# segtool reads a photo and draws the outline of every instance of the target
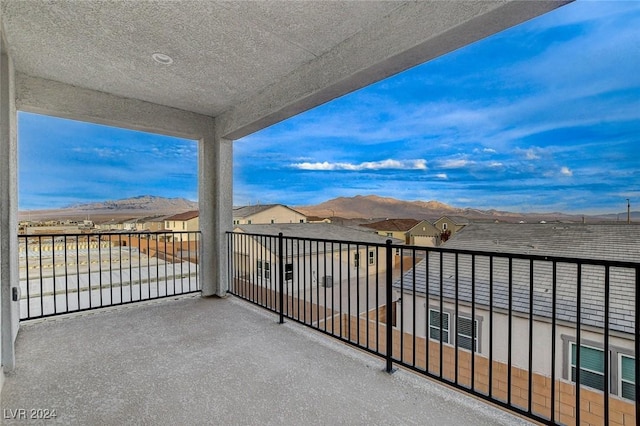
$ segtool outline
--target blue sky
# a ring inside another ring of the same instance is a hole
[[[626,210],[626,197],[640,204],[640,2],[596,2],[580,1],[348,95],[237,141],[234,146],[234,204],[281,203],[292,205],[315,204],[335,197],[374,194],[408,200],[437,200],[458,207],[492,208],[515,211],[557,211],[583,213],[618,212]],[[102,127],[20,114],[20,204],[23,209],[145,194],[197,198],[197,150],[194,142]]]

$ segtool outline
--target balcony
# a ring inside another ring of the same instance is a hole
[[[330,225],[304,224],[297,237],[259,233],[227,233],[228,287],[232,297],[211,300],[168,290],[176,275],[153,274],[169,256],[161,250],[168,238],[151,250],[153,238],[129,239],[106,253],[126,253],[136,244],[139,255],[134,266],[125,263],[123,271],[140,269],[137,280],[123,280],[132,299],[118,299],[121,271],[113,274],[113,262],[95,262],[93,284],[83,288],[76,283],[89,281],[89,271],[68,277],[61,266],[59,281],[76,284],[60,286],[55,299],[40,284],[48,285],[42,274],[33,276],[21,303],[32,308],[35,318],[72,312],[70,319],[24,321],[17,342],[18,368],[6,378],[1,400],[5,418],[10,423],[19,408],[55,409],[60,423],[115,423],[165,419],[167,423],[206,423],[215,420],[231,423],[389,423],[506,424],[521,421],[507,411],[546,424],[636,424],[637,410],[638,297],[640,265],[635,262],[442,248],[413,247],[377,241],[377,236],[350,234],[351,240],[325,239],[310,236],[318,233],[331,237]],[[42,257],[56,258],[46,249],[31,247],[30,264],[47,265]],[[200,247],[189,249],[197,271]],[[63,258],[77,263],[67,243]],[[114,236],[102,235],[99,240],[115,244]],[[76,307],[77,299],[94,305]],[[97,285],[97,277],[112,269]]]
[[[236,298],[214,299],[187,295],[163,300],[100,310],[56,320],[41,320],[23,325],[17,343],[18,368],[6,378],[2,396],[3,424],[25,424],[12,410],[27,409],[25,416],[30,417],[30,409],[55,410],[57,424],[126,424],[151,422],[155,424],[425,424],[526,424],[522,420],[451,390],[403,371],[390,375],[383,371],[384,362],[324,337],[294,322],[278,325],[276,316]]]

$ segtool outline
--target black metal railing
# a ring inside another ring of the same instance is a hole
[[[281,323],[286,319],[298,322],[383,358],[388,372],[398,365],[437,380],[544,424],[635,424],[640,415],[637,397],[640,379],[635,360],[640,352],[640,263],[488,252],[386,244],[241,233],[228,233],[229,292],[277,313]]]
[[[136,302],[200,291],[199,268],[200,232],[112,232],[106,233],[46,235],[19,235],[20,319],[25,320]]]

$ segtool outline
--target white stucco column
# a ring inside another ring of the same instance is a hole
[[[220,137],[216,131],[215,122],[212,118],[210,129],[199,142],[199,222],[202,235],[201,248],[200,273],[202,292],[202,296],[225,296],[228,288],[228,253],[226,232],[232,230],[233,187],[232,182],[233,158],[232,141]]]
[[[18,208],[17,173],[17,145],[14,72],[12,63],[7,53],[3,36],[0,60],[0,310],[1,324],[0,328],[1,340],[1,356],[2,366],[5,371],[11,371],[15,366],[15,355],[14,344],[19,325],[19,301],[12,301],[13,288],[19,289],[18,264],[17,214]]]

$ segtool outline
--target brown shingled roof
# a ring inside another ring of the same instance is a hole
[[[381,221],[362,225],[379,231],[387,231],[392,232],[397,231],[402,232],[406,232],[410,230],[418,224],[421,220],[409,219],[389,219]]]
[[[197,210],[192,210],[194,211],[190,211],[178,214],[165,218],[165,220],[172,221],[185,221],[190,220],[199,216],[199,211]]]

